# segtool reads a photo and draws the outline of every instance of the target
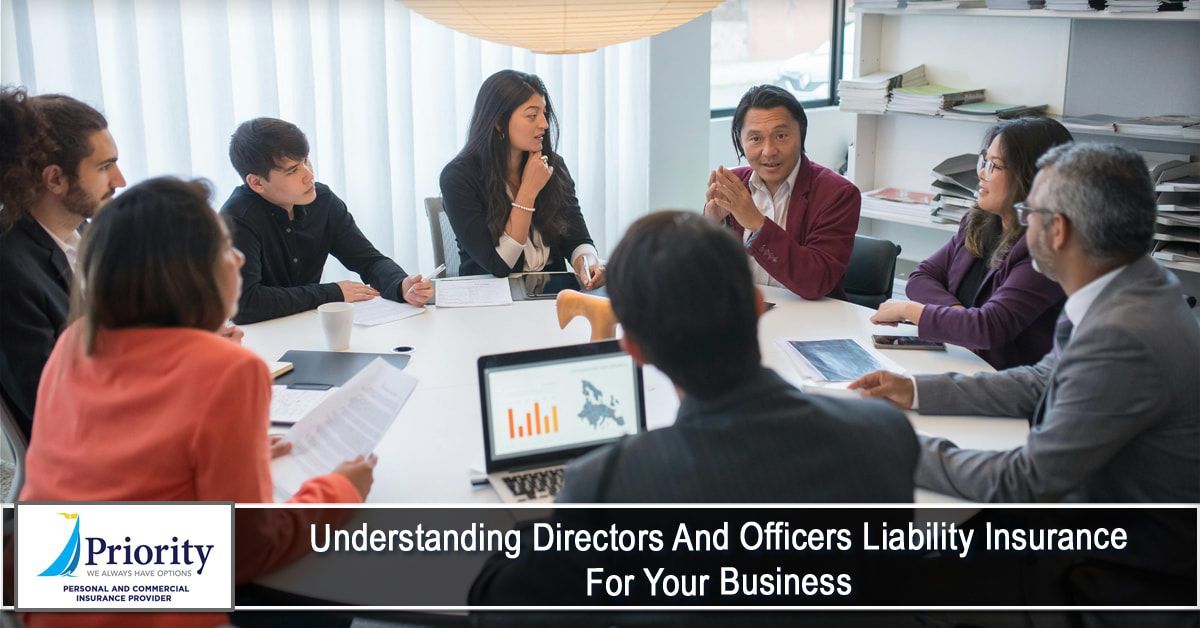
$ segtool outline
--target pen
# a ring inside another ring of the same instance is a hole
[[[422,275],[423,279],[431,279],[435,278],[445,270],[446,268],[445,264],[443,263],[427,274]],[[416,283],[408,289],[407,293],[411,293],[415,287]]]
[[[583,258],[583,263],[582,270],[583,268],[584,279],[585,283],[590,283],[592,279],[590,257],[586,255]]]

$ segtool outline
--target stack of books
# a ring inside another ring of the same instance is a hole
[[[1034,106],[987,102],[986,101],[955,106],[941,113],[943,118],[976,121],[996,122],[1000,120],[1043,115],[1048,105],[1038,105]]]
[[[933,209],[933,195],[927,192],[912,191],[891,187],[871,190],[862,196],[862,209],[871,212],[880,212],[921,220],[928,220]]]
[[[934,167],[931,173],[934,178],[930,188],[935,192],[932,215],[935,222],[959,223],[975,204],[979,181],[976,169],[978,155],[969,153],[948,158]]]
[[[882,114],[886,111],[890,94],[893,89],[902,86],[918,86],[927,84],[924,64],[903,72],[887,71],[879,72],[853,79],[842,80],[839,84],[840,109],[844,111],[867,113]]]
[[[967,103],[982,102],[984,98],[984,89],[962,89],[934,84],[920,86],[896,88],[893,92],[887,110],[934,116],[947,109]]]

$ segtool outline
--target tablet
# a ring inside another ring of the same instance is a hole
[[[526,297],[530,299],[552,299],[563,290],[583,290],[575,274],[571,272],[535,272],[524,274],[523,278]]]

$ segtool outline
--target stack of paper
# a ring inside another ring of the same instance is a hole
[[[949,119],[960,119],[964,120],[997,122],[1002,119],[1010,119],[1028,116],[1039,116],[1046,110],[1047,105],[1032,106],[989,102],[976,102],[956,106],[941,113],[942,117]]]
[[[1114,13],[1121,12],[1158,12],[1159,0],[1108,0],[1106,11]]]
[[[1045,0],[986,0],[986,7],[990,9],[1001,10],[1021,10],[1042,9],[1045,5]]]
[[[467,276],[437,279],[435,297],[437,307],[474,307],[513,304],[508,278],[497,278],[488,276]]]
[[[1046,0],[1045,9],[1053,11],[1092,11],[1103,10],[1105,6],[1105,0]]]
[[[1068,130],[1085,132],[1090,131],[1116,131],[1116,124],[1121,118],[1117,116],[1106,115],[1102,114],[1088,114],[1090,115],[1068,116],[1064,116],[1060,121]]]
[[[980,102],[984,100],[984,89],[963,89],[934,84],[913,87],[901,87],[894,90],[887,111],[892,111],[913,113],[932,116],[937,115],[943,110],[967,103]]]
[[[863,11],[903,8],[907,5],[907,0],[856,0],[851,8],[852,10]]]
[[[948,10],[972,8],[983,8],[985,4],[984,0],[908,0],[907,10],[936,10],[934,9]]]
[[[1158,194],[1157,203],[1157,209],[1160,214],[1166,212],[1196,212],[1200,213],[1200,192],[1162,192]]]
[[[1122,119],[1116,122],[1116,130],[1119,132],[1167,138],[1200,139],[1200,115],[1159,115],[1128,119]]]
[[[947,159],[935,166],[931,173],[934,178],[930,188],[935,192],[932,214],[934,222],[959,223],[975,205],[979,181],[976,169],[978,155],[969,153],[955,156]]]
[[[844,111],[881,114],[886,112],[889,97],[893,89],[903,86],[918,86],[927,84],[924,64],[903,72],[891,71],[881,71],[854,79],[844,79],[839,84],[840,109]]]
[[[1156,259],[1171,262],[1179,262],[1200,265],[1200,244],[1180,242],[1160,242],[1156,246],[1153,256]]]
[[[388,300],[380,296],[367,301],[353,303],[354,319],[354,324],[364,326],[372,326],[400,320],[421,314],[425,312],[425,308]]]
[[[927,192],[910,191],[892,187],[875,189],[863,195],[862,202],[862,209],[867,210],[901,215],[924,220],[928,219],[933,209],[933,195]]]
[[[1177,164],[1168,162],[1157,169],[1158,173],[1154,180],[1155,184],[1155,190],[1159,192],[1195,192],[1200,191],[1200,162],[1196,162]]]

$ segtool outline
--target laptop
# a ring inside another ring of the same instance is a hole
[[[480,357],[477,362],[482,410],[486,472],[490,483],[505,502],[551,502],[561,487],[566,462],[591,450],[646,430],[642,370],[631,357],[620,349],[617,340]]]

